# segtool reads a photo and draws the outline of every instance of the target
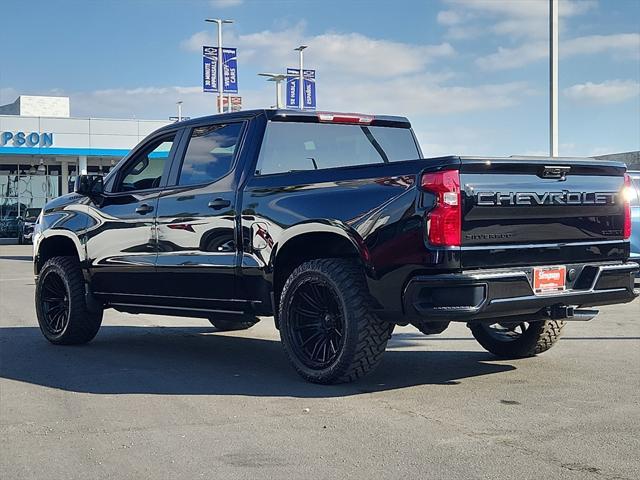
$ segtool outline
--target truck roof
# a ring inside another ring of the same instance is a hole
[[[363,119],[362,124],[377,126],[388,126],[410,128],[411,124],[406,117],[385,115],[373,115],[357,113],[343,112],[315,111],[306,111],[282,109],[253,109],[237,112],[225,113],[193,118],[189,120],[174,123],[161,128],[157,131],[174,128],[176,125],[185,126],[201,124],[211,121],[218,121],[222,119],[236,120],[237,119],[248,119],[256,117],[260,115],[265,115],[269,120],[282,121],[294,121],[301,122],[322,123],[326,122],[331,123],[358,124],[357,119]]]

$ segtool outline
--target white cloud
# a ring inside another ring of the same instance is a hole
[[[462,40],[490,33],[508,38],[511,43],[522,42],[514,46],[499,46],[495,52],[477,59],[476,64],[485,70],[495,70],[517,68],[548,57],[548,34],[549,4],[548,0],[445,0],[449,8],[438,13],[438,22],[448,27],[446,37],[452,40]],[[621,33],[608,35],[592,35],[560,40],[560,55],[566,57],[574,55],[606,53],[612,53],[615,59],[640,58],[640,33]],[[561,26],[559,31],[564,32],[568,30],[563,23],[567,18],[582,15],[597,7],[597,2],[592,0],[563,0],[559,2]]]
[[[201,52],[203,46],[210,46],[215,45],[217,41],[213,39],[213,35],[208,32],[203,30],[195,33],[188,38],[181,42],[181,47],[186,50],[192,51],[196,51]]]
[[[501,109],[513,106],[519,103],[522,97],[530,94],[527,84],[520,82],[480,85],[472,87],[449,86],[431,82],[425,75],[417,75],[385,82],[361,82],[349,89],[337,82],[329,82],[322,85],[323,103],[322,107],[331,110],[352,110],[369,113],[417,116],[422,115],[451,115],[465,112]]]
[[[497,70],[515,68],[521,67],[535,61],[547,58],[548,54],[548,45],[545,41],[527,43],[515,48],[510,48],[498,47],[498,51],[487,56],[476,58],[476,64],[481,68],[487,70]]]
[[[438,13],[444,16],[441,24],[451,26],[446,36],[453,39],[470,37],[488,33],[493,33],[514,38],[541,38],[547,36],[548,28],[549,2],[544,0],[447,0],[449,9]],[[597,3],[591,0],[562,0],[559,4],[559,17],[565,18],[583,14],[595,7]],[[478,23],[490,21],[491,28],[479,28]],[[455,22],[445,23],[453,18]]]
[[[456,53],[449,43],[430,45],[411,44],[373,38],[357,33],[328,32],[316,35],[306,35],[304,22],[278,31],[267,30],[238,36],[231,28],[226,35],[227,44],[238,46],[241,62],[256,71],[282,71],[285,67],[297,65],[297,55],[291,47],[302,44],[310,45],[305,57],[307,67],[317,69],[319,95],[322,100],[320,108],[330,110],[345,110],[377,113],[418,115],[423,114],[452,114],[471,111],[500,109],[517,104],[522,94],[528,94],[528,86],[520,82],[495,85],[461,86],[451,85],[456,76],[449,71],[434,68],[433,64],[439,60],[452,57]],[[199,52],[202,44],[210,44],[213,40],[209,33],[201,31],[182,42],[183,48]],[[254,106],[262,107],[272,101],[270,96]],[[444,21],[456,21],[445,17]]]
[[[640,33],[620,33],[622,34],[602,35],[595,35],[585,36],[567,40],[560,43],[561,54],[569,55],[588,54],[594,54],[606,52],[614,52],[632,58],[640,58]]]
[[[210,2],[213,8],[226,8],[238,6],[244,3],[244,0],[211,0]]]
[[[623,33],[621,34],[584,36],[560,41],[559,50],[561,57],[605,53],[609,53],[619,60],[627,58],[634,59],[640,58],[640,34],[632,33]],[[476,64],[480,67],[487,70],[495,70],[515,68],[521,67],[539,60],[548,58],[548,41],[531,41],[514,48],[498,47],[497,52],[476,59]]]
[[[322,99],[321,106],[322,110],[355,111],[366,113],[418,116],[423,115],[448,115],[466,112],[501,109],[516,105],[530,92],[526,84],[518,82],[502,84],[491,84],[468,87],[439,85],[440,79],[426,74],[421,74],[388,81],[363,81],[346,86],[338,79],[329,78],[318,87]],[[164,118],[175,113],[175,102],[182,99],[184,115],[197,116],[215,113],[215,95],[202,93],[200,86],[151,86],[131,89],[111,89],[86,92],[61,92],[71,97],[72,115],[77,116],[128,118]],[[243,89],[242,94],[245,109],[270,107],[274,101],[274,85],[265,82],[264,86],[255,90]]]
[[[147,86],[136,88],[117,88],[88,91],[77,91],[54,89],[28,90],[18,90],[10,87],[0,88],[0,104],[12,102],[19,94],[50,95],[70,96],[71,101],[71,115],[75,117],[165,119],[176,114],[176,101],[183,100],[183,115],[195,117],[209,115],[216,113],[216,95],[202,92],[202,86]],[[253,108],[269,106],[274,96],[273,85],[267,82],[256,89],[243,89],[242,94],[243,100],[248,107]]]
[[[446,10],[444,11],[440,11],[437,16],[437,22],[442,25],[451,26],[461,23],[463,19],[461,14],[453,10]]]
[[[297,63],[297,57],[292,47],[303,43],[310,46],[307,52],[310,59],[309,67],[339,75],[363,75],[377,77],[390,77],[420,72],[429,64],[439,58],[445,58],[455,56],[455,50],[448,42],[434,45],[417,45],[373,38],[357,33],[340,33],[330,32],[312,36],[306,35],[304,31],[304,23],[276,32],[268,30],[238,36],[230,32],[225,43],[239,47],[239,56],[245,64],[250,63],[264,69],[273,70],[293,66]],[[212,35],[201,30],[182,42],[183,48],[193,51],[200,51],[202,45],[215,43]]]
[[[582,84],[577,84],[565,89],[564,94],[570,99],[577,102],[603,104],[609,104],[622,102],[640,96],[640,83],[632,80],[609,80],[601,83],[595,83],[589,82]]]
[[[438,60],[455,56],[455,50],[447,42],[434,45],[411,44],[373,38],[357,33],[326,32],[312,36],[306,33],[304,22],[279,31],[266,30],[248,34],[237,35],[232,26],[225,32],[225,44],[237,46],[245,75],[251,75],[263,71],[282,71],[285,67],[297,65],[297,55],[291,47],[301,44],[308,44],[306,67],[317,69],[320,109],[342,110],[417,116],[432,115],[447,115],[475,111],[486,111],[507,108],[518,104],[524,95],[531,94],[526,83],[483,84],[474,86],[456,86],[456,75],[448,70],[434,67]],[[174,114],[176,101],[183,100],[184,115],[195,116],[210,114],[215,111],[215,95],[202,93],[199,86],[177,86],[156,85],[92,91],[59,92],[71,96],[72,115],[81,116],[164,118]],[[243,87],[242,93],[244,109],[269,107],[274,101],[273,84],[265,82],[253,90]],[[202,45],[215,44],[212,33],[204,30],[194,34],[182,42],[183,49],[199,53]]]
[[[362,80],[344,83],[339,78],[329,77],[319,85],[319,94],[322,99],[320,107],[324,110],[355,111],[366,113],[418,116],[449,115],[475,111],[495,110],[514,106],[531,93],[526,83],[487,84],[472,87],[443,85],[447,75],[431,75],[423,73],[389,80]],[[23,93],[67,95],[71,97],[72,116],[91,117],[163,119],[175,114],[177,100],[183,100],[183,113],[191,117],[213,114],[216,109],[216,95],[202,93],[200,86],[147,86],[129,89],[121,88],[88,91],[68,91],[52,90]],[[242,93],[244,109],[270,107],[274,102],[274,85],[266,82],[255,90],[243,89]],[[11,102],[18,93],[14,89],[0,89],[0,97]]]

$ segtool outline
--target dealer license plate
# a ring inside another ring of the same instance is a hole
[[[534,267],[533,272],[533,282],[534,292],[537,294],[547,294],[565,290],[566,266],[550,266],[548,267]]]

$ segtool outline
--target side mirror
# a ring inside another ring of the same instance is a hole
[[[103,177],[100,175],[79,175],[76,177],[75,190],[74,188],[75,193],[89,197],[102,195],[104,190]]]

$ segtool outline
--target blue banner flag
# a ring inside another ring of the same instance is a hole
[[[299,108],[299,96],[298,98],[299,90],[299,69],[287,68],[287,75],[297,75],[294,77],[287,77],[287,83],[286,106],[289,108]]]
[[[316,91],[315,70],[304,70],[303,93],[304,93],[303,100],[305,109],[314,110],[316,109]]]
[[[203,46],[203,91],[210,93],[218,93],[218,85],[217,76],[218,66],[217,62],[218,58],[218,52],[217,47]]]
[[[222,52],[223,64],[223,93],[238,93],[237,72],[237,48],[223,48]]]
[[[304,69],[303,94],[304,109],[312,110],[316,110],[316,93],[315,70],[308,70]],[[287,68],[287,75],[295,75],[297,76],[287,78],[287,93],[286,106],[289,108],[300,109],[299,100],[299,69]]]

